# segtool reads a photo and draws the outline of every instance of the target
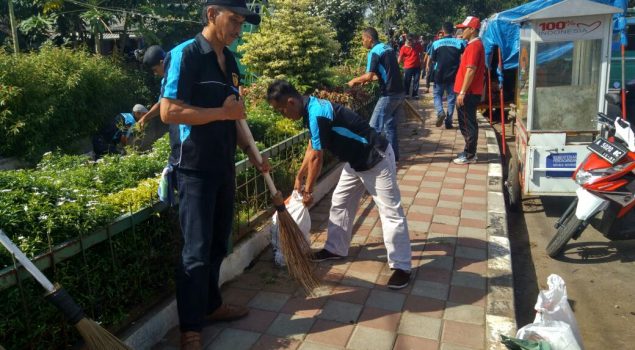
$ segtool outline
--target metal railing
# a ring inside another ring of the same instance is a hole
[[[81,232],[78,225],[78,237],[58,245],[49,244],[46,252],[31,259],[37,267],[47,273],[51,279],[64,285],[91,318],[106,325],[115,332],[143,314],[150,307],[174,291],[173,270],[178,261],[181,237],[176,211],[159,202],[155,195],[150,195],[147,206],[137,211],[130,210],[106,226],[92,232]],[[15,260],[11,266],[0,271],[0,344],[14,348],[58,348],[75,346],[78,338],[72,327],[43,299],[41,290]],[[270,197],[260,173],[246,159],[236,163],[236,194],[234,228],[231,240],[232,244],[242,239],[272,214],[270,207]],[[270,160],[273,176],[278,188],[285,193],[290,193],[307,145],[308,132],[304,131],[262,151]],[[327,153],[322,173],[327,172],[339,162]],[[359,108],[358,112],[368,118],[375,101],[370,99],[365,107]]]

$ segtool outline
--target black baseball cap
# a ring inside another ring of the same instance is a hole
[[[246,21],[254,25],[258,25],[260,23],[261,19],[260,15],[254,12],[250,11],[247,7],[245,0],[206,0],[205,5],[216,5],[224,7],[233,12],[242,16],[244,16]]]
[[[165,59],[165,52],[159,45],[154,45],[147,48],[143,56],[143,64],[148,67],[153,67],[159,64],[161,60]]]

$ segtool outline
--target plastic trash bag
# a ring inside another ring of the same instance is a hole
[[[309,211],[302,202],[302,195],[294,190],[290,197],[285,200],[286,210],[297,224],[304,236],[306,241],[310,243],[310,237],[311,221]],[[282,266],[286,265],[285,260],[279,245],[279,228],[277,220],[277,211],[272,218],[271,235],[272,233],[272,243],[274,254],[274,260],[277,265]]]
[[[547,280],[549,290],[540,290],[535,307],[537,313],[534,322],[521,328],[517,333],[516,337],[520,339],[540,341],[544,340],[551,346],[552,350],[579,350],[583,349],[581,338],[575,317],[568,302],[566,287],[564,280],[556,274],[551,274]]]
[[[159,185],[157,191],[158,196],[161,201],[172,207],[175,203],[175,194],[176,188],[174,178],[174,174],[173,167],[168,164],[163,170],[159,181]]]
[[[549,344],[544,341],[525,340],[508,337],[504,335],[501,335],[501,341],[508,349],[513,350],[552,350]]]
[[[561,321],[544,321],[542,322],[534,323],[524,326],[518,331],[517,336],[520,339],[536,341],[543,341],[548,343],[552,350],[581,350],[569,324]]]

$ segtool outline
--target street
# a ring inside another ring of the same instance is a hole
[[[532,322],[535,315],[534,307],[539,289],[547,289],[547,277],[553,273],[560,275],[566,281],[569,300],[575,314],[586,349],[622,349],[633,348],[635,339],[635,240],[611,242],[593,227],[593,221],[578,240],[569,242],[562,257],[558,260],[550,259],[545,252],[545,247],[556,231],[552,226],[574,198],[572,197],[523,197],[523,211],[518,213],[509,212],[508,221],[513,263],[516,312],[518,328]]]

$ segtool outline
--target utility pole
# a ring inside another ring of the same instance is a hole
[[[9,11],[10,23],[12,35],[14,51],[14,55],[19,53],[19,45],[17,33],[17,26],[15,18],[13,3],[13,0],[8,0],[8,7]]]

